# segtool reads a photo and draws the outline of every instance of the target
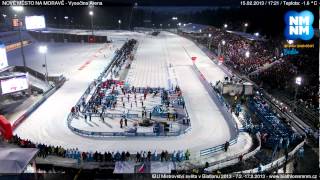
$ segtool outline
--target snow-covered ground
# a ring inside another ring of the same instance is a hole
[[[166,150],[170,151],[190,149],[192,154],[198,154],[201,149],[207,148],[222,144],[236,135],[233,129],[231,129],[219,110],[217,106],[210,98],[208,93],[199,80],[191,66],[192,63],[188,54],[199,54],[201,60],[204,64],[208,63],[208,66],[214,68],[211,70],[207,69],[206,75],[213,71],[210,78],[224,78],[223,72],[218,70],[212,62],[206,57],[201,56],[200,50],[196,45],[181,37],[167,32],[161,32],[157,38],[145,37],[146,40],[140,41],[140,54],[140,58],[144,58],[150,60],[157,60],[170,63],[177,77],[178,82],[182,90],[186,104],[191,120],[192,129],[187,134],[177,137],[152,137],[110,138],[103,139],[85,138],[77,135],[70,131],[67,126],[66,120],[71,107],[75,105],[91,81],[99,75],[110,59],[106,60],[102,54],[98,54],[84,69],[70,73],[69,80],[54,94],[45,102],[14,131],[21,137],[29,139],[35,142],[45,143],[51,145],[59,145],[68,148],[79,148],[79,150],[94,151],[108,151],[127,150],[133,153],[137,151],[146,150],[157,151]],[[76,48],[71,50],[75,55],[83,53],[93,53],[94,49],[80,49]],[[250,146],[250,140],[239,144],[237,150],[243,151]],[[142,79],[142,81],[152,75],[153,71],[146,71],[147,73],[138,77]],[[162,71],[158,73],[166,74],[167,69],[158,67]],[[159,79],[153,79],[159,83],[158,86],[161,86]],[[142,66],[148,61],[143,61]],[[147,46],[142,43],[147,42]],[[140,84],[146,86],[149,84]],[[72,58],[78,59],[76,56]],[[156,82],[151,83],[156,84]]]
[[[133,127],[134,123],[138,123],[139,120],[141,120],[141,114],[144,106],[147,112],[147,117],[149,117],[149,112],[152,111],[153,107],[161,104],[161,99],[159,94],[154,97],[152,95],[148,95],[144,101],[143,98],[143,94],[137,93],[135,101],[133,94],[130,94],[129,99],[127,95],[120,94],[117,99],[117,106],[113,109],[106,109],[105,112],[112,114],[118,114],[120,115],[127,112],[131,114],[137,114],[140,118],[128,118],[128,126],[124,126],[124,128],[120,128],[120,117],[115,117],[113,118],[109,117],[105,117],[104,122],[98,117],[92,117],[92,121],[85,121],[82,115],[77,118],[73,118],[70,125],[78,129],[95,132],[121,132],[126,131]],[[137,132],[153,132],[153,127],[144,127],[138,126]],[[142,99],[144,103],[142,107],[141,100]],[[119,92],[120,90],[119,86],[118,88]],[[126,105],[123,107],[123,103]],[[121,100],[123,97],[123,101]],[[156,118],[159,119],[161,118]]]
[[[109,52],[114,52],[115,49],[120,47],[124,42],[116,42],[111,45],[107,44],[92,44],[84,43],[86,44],[76,43],[45,43],[33,42],[32,44],[24,47],[24,52],[27,66],[41,73],[45,73],[45,68],[41,66],[45,63],[44,55],[39,53],[38,48],[41,45],[47,45],[48,50],[46,56],[49,77],[51,75],[58,75],[63,74],[68,77],[68,76],[76,71],[85,63],[92,60],[96,54],[100,53],[109,56],[112,54]],[[18,65],[22,66],[22,58],[20,49],[19,49],[8,52],[7,55],[9,65]],[[106,59],[106,64],[108,62]]]
[[[133,32],[124,30],[94,30],[94,35],[103,36],[107,36],[109,40],[114,40],[112,41],[118,40],[122,40],[122,41],[139,36],[141,36],[142,33],[137,32]],[[47,30],[43,32],[62,33],[68,34],[87,35],[91,35],[92,31],[91,30],[75,29],[63,29],[51,28],[47,28]]]
[[[135,60],[133,61],[126,80],[131,86],[140,87],[150,87],[154,88],[161,87],[166,89],[169,87],[168,82],[168,73],[167,69],[168,67],[165,56],[163,57],[164,52],[161,43],[154,43],[157,41],[161,41],[162,37],[157,37],[145,36],[139,39],[139,44],[137,52],[135,56]]]

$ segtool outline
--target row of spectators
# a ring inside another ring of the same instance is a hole
[[[247,75],[248,74],[258,69],[265,64],[273,62],[274,48],[264,41],[253,41],[232,33],[227,32],[223,30],[210,27],[202,34],[196,34],[188,35],[192,38],[194,38],[200,43],[210,46],[210,49],[220,49],[221,53],[225,60],[225,63],[233,68],[239,72]],[[250,52],[249,56],[246,56],[246,52]],[[210,39],[208,36],[209,32],[211,35]],[[224,45],[221,41],[225,41]]]
[[[127,151],[123,151],[111,152],[110,151],[102,153],[97,151],[95,152],[88,152],[80,151],[76,148],[66,149],[59,146],[54,146],[42,144],[38,144],[34,143],[29,140],[22,139],[15,134],[10,142],[11,143],[19,146],[23,148],[38,148],[39,150],[38,156],[45,158],[49,155],[60,156],[58,157],[77,159],[80,163],[80,161],[91,162],[108,162],[123,161],[127,161],[132,160],[137,162],[150,161],[178,161],[189,160],[190,154],[190,150],[182,151],[175,151],[169,154],[168,151],[157,152],[157,151],[152,152],[150,151],[142,151],[135,154],[131,154]]]

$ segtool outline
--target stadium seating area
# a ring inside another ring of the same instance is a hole
[[[313,65],[318,63],[318,56],[313,49],[299,49],[300,53],[296,55],[288,56],[285,55],[281,52],[284,44],[288,44],[288,42],[276,38],[267,40],[263,39],[253,39],[243,35],[210,26],[202,26],[201,30],[193,31],[188,30],[188,28],[181,28],[180,31],[183,35],[195,41],[208,47],[212,50],[218,52],[219,49],[224,60],[224,64],[242,75],[247,75],[250,79],[254,81],[261,87],[272,93],[282,91],[282,94],[289,94],[289,98],[282,98],[281,95],[273,94],[278,98],[282,100],[290,106],[294,105],[294,97],[296,86],[295,81],[295,77],[300,76],[303,78],[303,83],[299,88],[297,96],[298,102],[298,116],[303,117],[308,116],[312,125],[317,126],[319,125],[318,120],[314,118],[317,117],[319,112],[318,76],[318,74],[313,73],[318,71],[317,66]],[[197,29],[197,27],[193,28],[193,26],[189,25],[189,29]],[[315,48],[319,42],[314,40]],[[212,37],[208,37],[210,33]],[[249,54],[245,55],[247,51]],[[299,43],[297,40],[295,43]]]

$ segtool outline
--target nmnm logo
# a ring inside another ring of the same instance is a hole
[[[287,40],[294,40],[298,39],[305,40],[311,40],[314,35],[314,31],[312,26],[314,19],[312,12],[306,10],[299,13],[295,11],[290,11],[285,14],[285,21],[286,25],[285,30],[285,36]]]

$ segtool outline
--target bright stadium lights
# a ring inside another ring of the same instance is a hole
[[[41,54],[43,54],[47,53],[47,46],[41,45],[41,47],[40,45],[38,49]]]
[[[23,6],[12,6],[12,9],[16,12],[22,12],[24,10]]]
[[[2,14],[2,15],[5,19],[7,15],[6,14]]]
[[[294,43],[294,41],[292,40],[287,40],[288,44],[290,44],[290,45]]]
[[[93,37],[94,33],[93,27],[94,28],[93,22],[93,18],[94,12],[93,11],[89,11],[89,14],[91,18],[91,26],[92,35]]]
[[[172,20],[178,20],[178,18],[176,17],[172,17]]]
[[[259,32],[254,33],[255,36],[258,37],[260,35]]]
[[[184,28],[186,25],[187,24],[183,24]]]
[[[64,16],[64,18],[66,21],[69,17],[68,16]]]
[[[118,23],[118,28],[120,31],[120,27],[122,22],[119,18]]]
[[[229,26],[226,24],[224,24],[224,28],[227,28]]]
[[[301,85],[302,83],[302,78],[300,77],[296,77],[295,82],[297,85]]]
[[[248,58],[250,57],[250,52],[248,51],[245,52],[245,57]]]
[[[248,27],[248,23],[245,23],[244,26],[247,27]]]
[[[225,45],[226,43],[226,41],[224,40],[222,40],[222,45]]]
[[[181,23],[179,21],[178,26],[181,26]]]
[[[211,38],[212,34],[211,35],[209,32],[208,37]]]
[[[295,89],[294,102],[294,106],[293,110],[296,111],[297,109],[297,98],[299,86],[301,85],[303,80],[302,81],[302,77],[299,76],[295,78],[295,82],[296,86]]]
[[[202,29],[200,29],[199,32],[202,33]]]

